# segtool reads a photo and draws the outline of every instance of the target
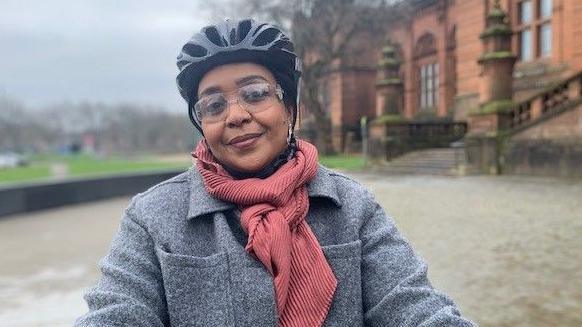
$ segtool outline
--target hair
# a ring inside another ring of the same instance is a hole
[[[293,85],[293,77],[288,74],[282,73],[276,70],[272,69],[267,66],[265,66],[273,75],[276,81],[281,87],[283,90],[283,102],[286,109],[290,110],[292,114],[294,110],[297,116],[299,108],[296,108],[296,101],[297,93],[296,89]]]

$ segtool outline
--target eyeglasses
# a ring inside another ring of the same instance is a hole
[[[272,84],[264,83],[253,83],[242,87],[235,91],[237,96],[233,100],[229,101],[223,93],[218,93],[207,95],[202,97],[195,103],[194,108],[195,117],[199,122],[212,123],[222,121],[226,118],[228,106],[236,103],[245,109],[248,113],[258,113],[271,107],[283,99],[283,90],[278,84],[273,88]]]

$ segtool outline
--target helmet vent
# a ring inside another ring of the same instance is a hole
[[[233,28],[229,34],[230,43],[231,45],[235,45],[239,43],[239,41],[236,36],[236,32]]]
[[[184,52],[192,57],[198,58],[207,56],[207,50],[203,47],[197,44],[195,44],[187,43],[183,48],[183,52]]]
[[[280,48],[285,49],[289,51],[292,52],[296,51],[295,50],[293,45],[294,44],[289,41],[286,41],[282,42],[282,47]]]
[[[217,29],[213,26],[209,27],[204,30],[204,33],[208,39],[209,40],[214,44],[218,46],[222,47],[223,45],[222,39]]]
[[[280,31],[274,28],[268,28],[258,35],[251,45],[256,46],[263,46],[273,42],[275,39],[280,33]]]
[[[191,62],[188,60],[181,60],[177,62],[177,66],[181,69],[181,68]]]
[[[252,24],[251,25],[251,20],[246,19],[246,20],[241,21],[238,26],[238,38],[239,42],[245,38],[247,38],[246,37],[250,31]]]

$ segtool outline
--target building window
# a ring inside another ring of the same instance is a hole
[[[433,63],[429,64],[420,66],[420,109],[433,109],[438,106],[439,74],[439,67],[438,63]]]
[[[541,24],[539,28],[539,50],[538,50],[540,57],[550,57],[552,49],[552,28],[551,24],[552,10],[552,0],[539,0],[539,18]]]
[[[523,61],[529,61],[533,59],[532,42],[531,34],[531,30],[532,29],[529,28],[522,30],[520,34],[520,59]]]
[[[551,56],[552,44],[552,30],[551,25],[550,23],[546,23],[542,25],[541,25],[539,34],[540,36],[539,47],[540,47],[539,51],[541,57],[549,57]]]
[[[519,6],[520,20],[519,20],[521,24],[530,24],[532,20],[533,17],[532,12],[533,14],[532,1],[530,0],[525,0],[520,3]]]
[[[552,14],[552,0],[539,0],[540,4],[539,5],[540,11],[539,9],[540,14],[540,18],[544,19],[545,18],[551,18]]]
[[[517,28],[519,57],[522,62],[527,62],[539,58],[546,58],[551,56],[552,48],[552,30],[551,21],[553,6],[552,0],[523,0],[518,3],[517,18],[518,24]]]

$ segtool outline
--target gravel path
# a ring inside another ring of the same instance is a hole
[[[380,203],[397,222],[400,229],[430,265],[430,275],[434,285],[452,296],[461,307],[464,314],[483,326],[582,326],[582,183],[555,179],[511,177],[470,177],[460,178],[407,176],[385,176],[370,174],[352,174],[355,178],[372,189]],[[87,309],[81,297],[85,288],[94,284],[98,275],[96,264],[106,251],[128,199],[128,197],[0,219],[0,254],[3,263],[0,267],[0,321],[3,326],[25,327],[40,326],[70,326],[73,318]]]
[[[361,175],[357,178],[371,188],[386,211],[394,217],[401,230],[430,265],[429,272],[434,285],[450,294],[461,306],[463,313],[483,326],[582,326],[582,183],[543,178],[491,177],[442,178],[436,177],[401,177],[379,178],[373,175]]]

